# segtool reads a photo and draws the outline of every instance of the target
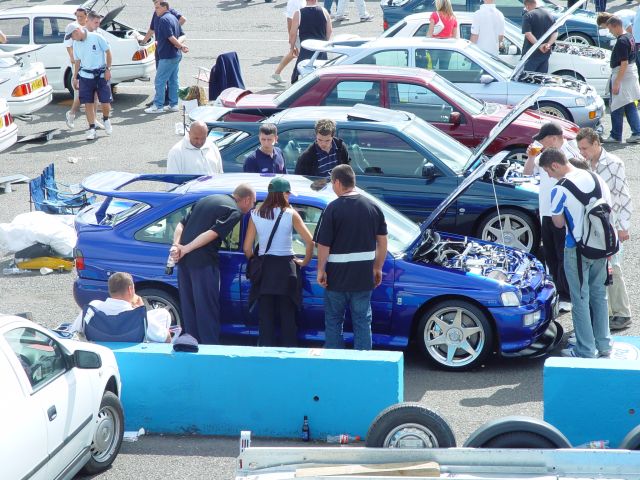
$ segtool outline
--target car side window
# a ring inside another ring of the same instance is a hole
[[[278,147],[282,150],[287,170],[290,174],[294,173],[296,164],[299,157],[315,140],[315,132],[313,128],[304,128],[300,129],[294,129],[283,131],[278,134]]]
[[[68,18],[48,17],[36,17],[34,20],[34,42],[37,44],[55,44],[64,42],[65,28],[72,21]]]
[[[29,44],[29,18],[5,18],[0,20],[0,29],[7,37],[7,44]]]
[[[35,329],[22,327],[14,329],[4,334],[5,339],[17,357],[34,390],[38,389],[65,372],[67,368],[65,357],[60,345],[51,337]]]
[[[391,109],[395,109],[408,111],[428,122],[445,123],[449,123],[451,114],[454,110],[451,105],[425,86],[405,83],[390,83],[388,85],[388,91],[389,105]]]
[[[342,81],[337,83],[325,98],[323,105],[332,106],[351,106],[357,103],[363,103],[376,106],[380,106],[380,82],[374,81]]]
[[[459,28],[460,30],[460,38],[467,39],[465,40],[470,40],[471,36],[471,24],[461,24]]]
[[[480,83],[480,77],[486,73],[478,64],[459,52],[455,51],[439,49],[416,49],[415,58],[416,67],[429,69],[435,71],[453,83]]]
[[[421,25],[414,34],[413,36],[416,37],[426,37],[430,23],[431,22],[428,22]]]
[[[422,166],[427,162],[420,153],[416,152],[414,148],[397,135],[388,132],[347,129],[340,129],[338,135],[347,145],[352,166],[357,175],[375,175],[413,177],[422,177]]]
[[[291,206],[299,213],[303,221],[311,233],[313,239],[315,236],[315,232],[319,222],[322,213],[322,209],[313,206],[292,204]],[[295,254],[304,256],[306,251],[305,243],[300,235],[294,229],[293,232],[293,241],[292,239],[293,249]],[[314,246],[313,258],[317,257],[317,248]]]
[[[358,64],[374,65],[383,66],[404,67],[408,66],[408,50],[387,50],[373,53],[356,62]]]

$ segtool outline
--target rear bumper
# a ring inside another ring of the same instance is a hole
[[[0,130],[0,152],[5,150],[14,144],[17,140],[17,133],[18,129],[16,124],[12,123],[9,127],[4,129]]]
[[[76,304],[81,308],[86,305],[91,301],[96,300],[105,300],[108,296],[108,286],[106,281],[101,281],[93,280],[77,277],[74,282],[73,289],[73,294]]]
[[[51,102],[53,89],[49,84],[47,86],[39,89],[29,95],[22,97],[13,97],[7,98],[7,104],[12,115],[15,116],[31,114],[43,108]]]
[[[155,70],[155,61],[153,56],[136,63],[112,66],[112,74],[111,83],[113,84],[130,81],[138,79],[143,80],[147,80],[152,77]]]

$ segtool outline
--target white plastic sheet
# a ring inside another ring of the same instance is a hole
[[[0,223],[0,252],[15,252],[35,244],[40,243],[51,246],[54,251],[64,257],[71,257],[77,238],[73,223],[74,215],[53,215],[42,212],[30,212],[16,216],[11,223]]]

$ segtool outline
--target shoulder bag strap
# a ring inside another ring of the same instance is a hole
[[[266,255],[271,246],[274,235],[277,229],[284,212],[285,209],[281,209],[281,211],[277,218],[268,240],[265,251],[263,255]]]

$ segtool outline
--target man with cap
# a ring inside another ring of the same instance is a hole
[[[538,134],[532,139],[540,145],[530,145],[527,151],[527,158],[524,168],[524,175],[533,175],[538,174],[540,179],[539,190],[539,206],[541,221],[544,259],[548,269],[554,280],[558,292],[560,311],[571,311],[571,303],[569,289],[564,270],[565,227],[559,228],[553,224],[551,212],[551,191],[557,182],[557,180],[549,176],[544,169],[539,168],[538,163],[541,152],[546,149],[553,148],[560,150],[567,159],[583,159],[575,142],[570,142],[564,139],[562,127],[556,121],[543,124]]]
[[[73,39],[74,66],[73,83],[74,88],[79,90],[79,102],[85,104],[85,111],[89,125],[86,140],[92,140],[96,139],[96,131],[94,99],[97,93],[102,108],[104,128],[107,135],[111,135],[112,129],[109,117],[112,98],[110,82],[112,57],[109,44],[102,36],[94,32],[89,32],[84,27],[79,27],[65,36],[65,40]]]
[[[199,200],[187,215],[176,227],[171,255],[178,264],[178,281],[182,319],[185,332],[193,336],[202,344],[218,344],[220,332],[220,277],[218,253],[224,239],[231,233],[244,214],[249,212],[255,204],[256,194],[252,187],[246,184],[241,184],[236,187],[232,195],[210,195]]]

